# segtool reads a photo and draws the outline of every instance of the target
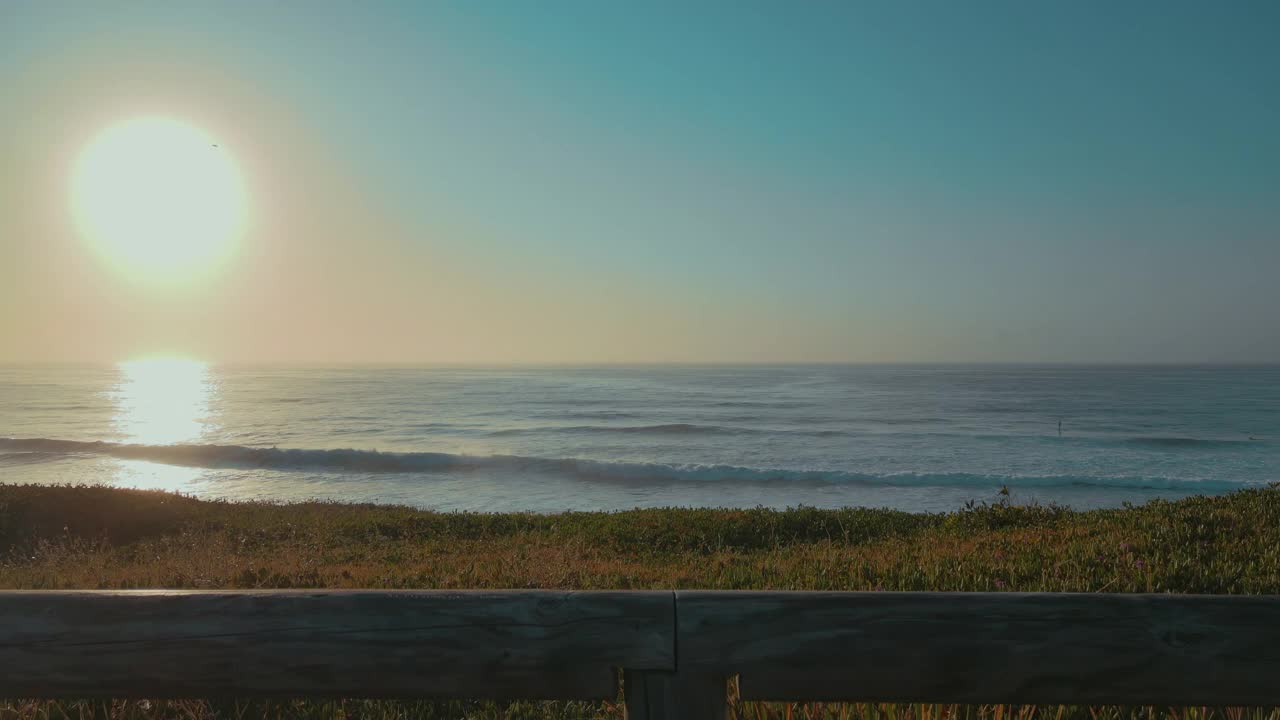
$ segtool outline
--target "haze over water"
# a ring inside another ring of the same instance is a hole
[[[183,361],[150,361],[108,366],[25,366],[0,369],[0,483],[94,483],[166,489],[219,498],[403,503],[444,510],[613,510],[644,506],[884,506],[916,511],[951,510],[970,500],[994,501],[1006,485],[1015,501],[1096,507],[1197,493],[1219,493],[1280,480],[1280,366],[1210,366],[1193,367],[976,365],[620,366],[588,368],[278,368],[221,367]]]

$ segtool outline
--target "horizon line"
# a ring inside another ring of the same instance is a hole
[[[0,361],[0,367],[60,366],[65,367],[102,367],[149,358],[186,360],[224,367],[361,368],[559,368],[654,367],[774,367],[791,366],[840,367],[926,366],[1085,367],[1280,367],[1280,360],[1172,360],[840,360],[793,360],[759,361],[725,360],[697,361],[673,360],[601,361],[369,361],[304,360],[300,361],[256,360],[205,360],[187,355],[154,355],[115,360],[58,360]]]

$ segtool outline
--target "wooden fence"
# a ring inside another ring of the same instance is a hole
[[[0,596],[0,697],[323,697],[616,699],[619,668],[630,718],[723,718],[728,677],[737,676],[742,699],[901,701],[988,703],[1177,705],[1280,705],[1280,597],[1089,594],[945,593],[424,591],[1,591]]]

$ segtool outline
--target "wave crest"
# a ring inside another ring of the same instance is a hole
[[[1013,475],[962,473],[877,473],[840,470],[774,469],[722,465],[615,462],[568,458],[544,458],[507,455],[468,455],[428,452],[381,452],[376,450],[263,448],[232,445],[144,445],[37,438],[29,439],[0,438],[0,450],[54,459],[80,455],[96,455],[210,469],[265,469],[292,471],[419,474],[484,471],[546,474],[588,481],[645,484],[718,483],[861,484],[872,486],[965,486],[995,488],[1005,485],[1016,488],[1086,486],[1144,489],[1192,489],[1198,491],[1231,490],[1250,486],[1254,483],[1212,479],[1129,476]]]
[[[1126,441],[1132,444],[1168,448],[1215,447],[1227,447],[1262,442],[1256,438],[1244,439],[1218,439],[1171,436],[1153,436],[1149,437],[1133,437]]]
[[[683,423],[668,423],[666,424],[619,426],[596,425],[552,426],[539,426],[523,428],[510,428],[491,431],[488,435],[494,437],[545,433],[564,434],[580,433],[603,434],[655,434],[670,435],[693,434],[739,434],[753,432],[752,430],[711,425],[702,425]]]

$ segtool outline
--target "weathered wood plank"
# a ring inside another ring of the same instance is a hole
[[[674,612],[671,592],[380,592],[374,591],[154,592],[0,591],[0,697],[297,697],[448,697],[606,699],[616,696],[616,668],[674,669]]]
[[[628,707],[634,718],[718,718],[724,715],[724,677],[739,672],[743,699],[870,700],[1031,703],[1205,705],[1280,704],[1280,597],[1207,596],[875,593],[551,592],[28,592],[0,592],[0,696],[181,697],[390,697],[609,698],[615,694],[615,667],[626,667]]]
[[[933,702],[1212,705],[1280,705],[1280,598],[1272,596],[1196,596],[1094,594],[1019,594],[678,592],[677,665],[681,672],[718,671],[739,672],[743,699],[928,701]]]

